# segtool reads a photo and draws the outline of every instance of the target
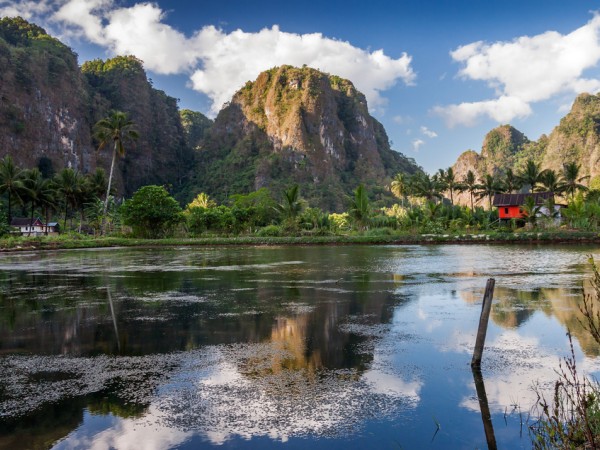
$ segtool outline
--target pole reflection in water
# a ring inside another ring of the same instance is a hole
[[[491,450],[496,450],[497,448],[496,440],[487,397],[484,380],[480,369],[473,366],[472,370],[474,382],[479,403],[484,430],[488,447]]]
[[[107,285],[106,290],[107,288],[107,293],[111,314],[113,323],[117,342],[118,351],[120,352],[121,348],[119,334],[116,320],[116,316],[114,310],[113,301],[112,303],[112,298],[109,286]]]

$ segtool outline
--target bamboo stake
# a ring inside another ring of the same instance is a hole
[[[475,368],[480,368],[482,356],[487,330],[492,303],[495,281],[495,279],[491,278],[488,279],[484,296],[476,340],[471,366]]]

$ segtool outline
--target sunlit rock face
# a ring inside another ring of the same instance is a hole
[[[596,190],[600,185],[600,94],[581,93],[575,100],[569,112],[552,131],[549,135],[541,135],[537,141],[531,141],[522,133],[509,125],[502,125],[490,131],[485,137],[479,153],[469,150],[461,154],[452,167],[458,180],[462,180],[470,169],[478,179],[486,174],[490,174],[501,177],[509,168],[516,174],[523,170],[528,160],[532,160],[540,166],[540,170],[551,169],[560,174],[565,164],[574,163],[580,166],[579,177],[589,177],[587,182]],[[467,205],[469,201],[468,194],[463,192],[457,196],[459,204]]]
[[[218,198],[229,192],[245,192],[265,187],[281,190],[293,182],[302,184],[302,195],[323,208],[340,209],[345,206],[343,198],[360,184],[383,186],[390,177],[399,172],[414,172],[417,168],[414,161],[391,149],[387,135],[382,125],[369,114],[365,97],[347,80],[306,67],[281,66],[261,73],[255,81],[247,83],[220,112],[200,154],[201,160],[195,182],[201,190],[205,190]],[[224,170],[236,176],[221,180],[214,175]]]

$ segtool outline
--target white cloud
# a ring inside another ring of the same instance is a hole
[[[412,58],[404,53],[399,59],[390,58],[380,50],[370,52],[354,47],[349,43],[328,38],[319,33],[301,35],[283,32],[276,25],[269,29],[265,28],[257,33],[248,33],[238,30],[228,34],[213,27],[204,27],[196,37],[202,41],[202,68],[195,71],[191,78],[195,89],[208,95],[213,99],[213,111],[218,110],[245,81],[254,80],[260,72],[274,66],[288,64],[296,66],[306,65],[352,80],[358,89],[365,94],[371,107],[375,109],[386,103],[380,92],[390,88],[400,79],[409,84],[413,82],[415,76],[410,65]]]
[[[438,136],[438,134],[424,126],[421,126],[420,129],[421,133],[426,136],[430,138],[434,138]]]
[[[597,67],[600,60],[600,15],[596,14],[588,23],[565,36],[552,30],[532,37],[526,36],[517,38],[510,42],[498,42],[490,44],[479,41],[462,46],[451,52],[451,58],[464,65],[458,74],[463,78],[484,81],[495,91],[497,98],[489,100],[434,108],[433,112],[444,117],[448,125],[473,125],[479,117],[486,116],[500,122],[506,122],[518,117],[524,117],[532,113],[531,103],[542,101],[564,93],[580,93],[586,91],[596,91],[600,89],[600,79],[584,77],[584,71]]]
[[[20,16],[23,18],[28,20],[51,11],[51,7],[48,0],[24,0],[19,2],[11,1],[0,1],[0,17],[15,17]]]
[[[301,35],[282,31],[276,26],[251,33],[238,30],[228,33],[213,26],[204,26],[188,36],[164,22],[165,14],[156,3],[136,3],[128,7],[121,7],[113,0],[46,0],[40,3],[23,0],[4,2],[0,2],[0,10],[29,11],[32,4],[44,4],[28,16],[39,23],[44,21],[61,27],[64,37],[77,36],[104,47],[112,54],[132,54],[144,61],[145,68],[160,74],[190,74],[192,87],[212,99],[211,113],[216,113],[246,81],[255,79],[261,71],[283,64],[298,66],[307,65],[351,80],[366,97],[372,109],[381,108],[387,101],[381,94],[401,80],[409,86],[416,78],[411,66],[411,57],[404,52],[399,58],[389,57],[381,50],[370,51],[355,47],[347,42],[326,37],[319,33]]]
[[[420,139],[414,139],[412,142],[413,151],[415,152],[419,152],[420,149],[425,143],[426,142]]]
[[[451,105],[443,107],[438,106],[433,108],[434,113],[444,118],[447,125],[451,128],[458,125],[474,126],[480,116],[486,116],[500,123],[504,123],[508,122],[516,117],[525,117],[531,114],[531,108],[529,104],[517,97],[512,97],[502,96],[498,99],[469,103],[467,102],[456,105]]]

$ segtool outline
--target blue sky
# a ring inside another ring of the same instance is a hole
[[[514,0],[358,1],[293,2],[253,1],[164,1],[150,2],[107,0],[0,0],[0,15],[20,15],[40,25],[72,47],[83,60],[131,53],[142,59],[155,86],[180,99],[180,107],[202,111],[213,118],[223,104],[246,80],[253,80],[260,71],[281,64],[308,65],[351,79],[367,97],[372,114],[384,124],[394,148],[413,158],[429,172],[450,166],[461,152],[468,149],[479,150],[486,132],[499,124],[510,123],[533,140],[552,130],[565,115],[578,92],[600,92],[600,1],[571,0]]]

